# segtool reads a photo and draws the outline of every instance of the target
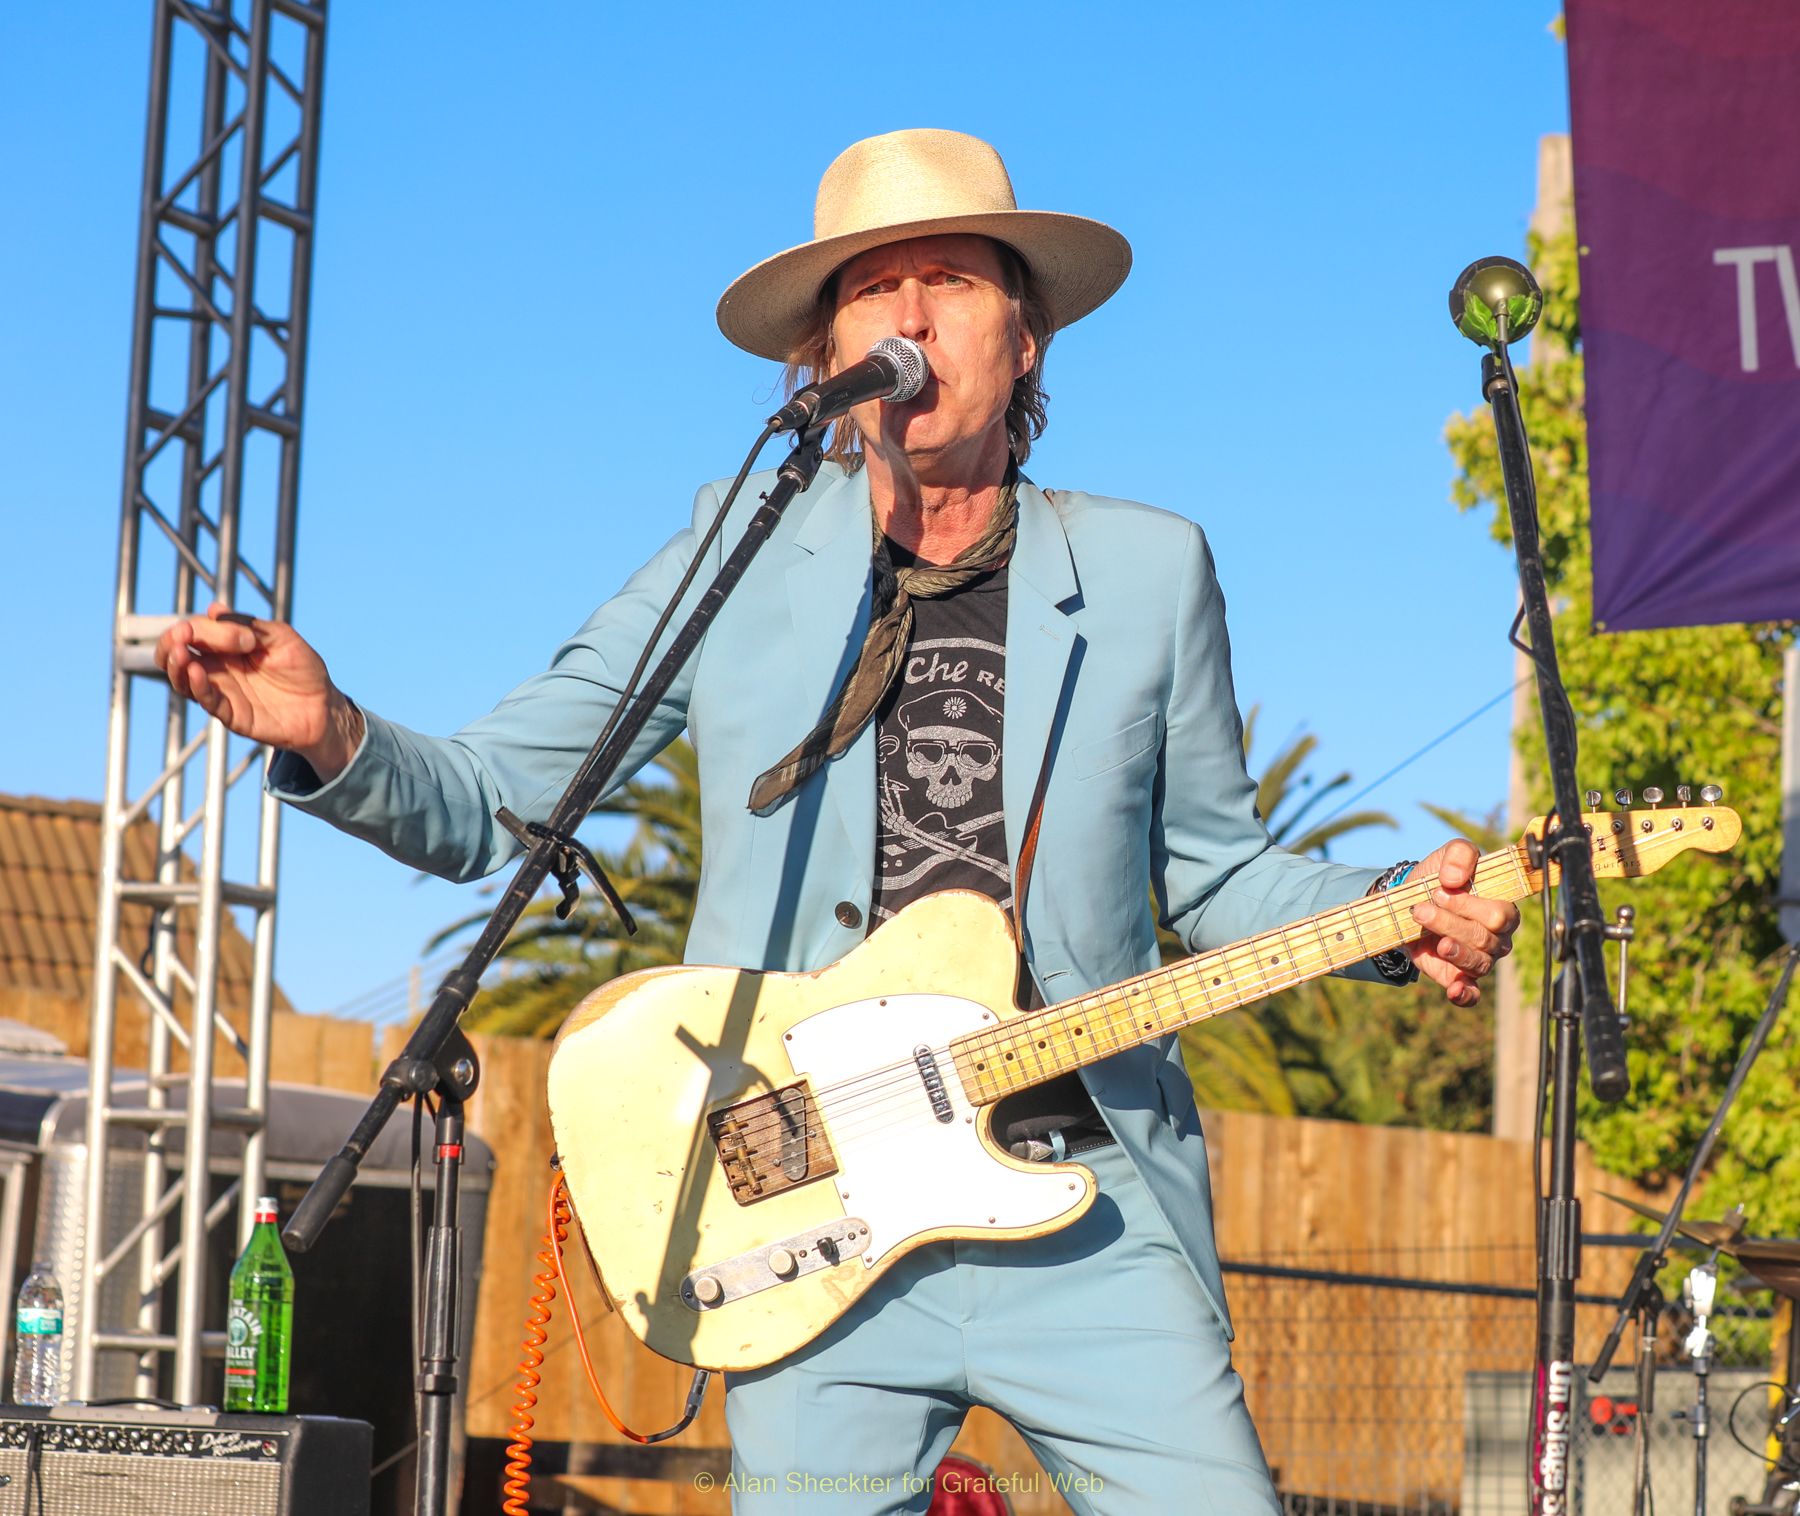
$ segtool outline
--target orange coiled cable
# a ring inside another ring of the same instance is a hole
[[[538,1260],[543,1267],[532,1280],[538,1289],[529,1302],[513,1414],[513,1441],[507,1445],[502,1510],[505,1516],[528,1516],[533,1417],[549,1320],[559,1281],[567,1288],[561,1251],[574,1217],[561,1173],[556,1174],[549,1191],[548,1222]],[[641,1444],[655,1441],[659,1438],[635,1432],[619,1419],[598,1384],[572,1294],[566,1297],[572,1330],[589,1386],[611,1426],[627,1439]]]

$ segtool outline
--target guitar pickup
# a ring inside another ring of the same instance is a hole
[[[770,1245],[695,1270],[679,1285],[681,1302],[696,1312],[708,1311],[846,1261],[867,1247],[870,1235],[868,1223],[860,1217],[846,1217],[813,1231],[789,1237]]]
[[[740,1205],[746,1205],[838,1172],[838,1165],[811,1092],[803,1081],[717,1110],[708,1115],[707,1124],[728,1189]]]

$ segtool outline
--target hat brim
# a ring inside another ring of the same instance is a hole
[[[927,219],[851,233],[790,248],[756,265],[727,287],[718,304],[717,318],[721,331],[736,346],[763,357],[786,363],[813,319],[819,296],[831,274],[848,260],[872,248],[917,237],[954,233],[987,235],[1011,246],[1026,263],[1049,309],[1054,329],[1062,329],[1098,307],[1120,287],[1130,270],[1133,255],[1125,237],[1103,222],[1061,213],[1033,211],[976,213]]]

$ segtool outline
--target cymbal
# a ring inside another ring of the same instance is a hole
[[[1704,1246],[1719,1248],[1745,1266],[1761,1284],[1787,1297],[1800,1301],[1800,1243],[1743,1236],[1743,1220],[1732,1221],[1680,1221],[1676,1231]],[[1639,1202],[1606,1192],[1600,1192],[1604,1197],[1660,1224],[1667,1214]]]

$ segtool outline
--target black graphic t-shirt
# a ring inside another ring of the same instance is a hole
[[[917,898],[948,888],[964,888],[986,893],[1010,911],[1012,892],[1001,784],[1003,735],[1007,570],[1003,567],[944,596],[913,600],[913,633],[901,674],[878,711],[876,875],[872,913],[877,926]]]
[[[1010,913],[1013,897],[1002,789],[1008,570],[1003,567],[940,597],[914,599],[912,636],[901,674],[878,711],[876,876],[870,925],[877,927],[913,901],[939,890],[961,888],[986,893]],[[1070,1073],[1009,1096],[995,1109],[994,1132],[1003,1145],[1056,1130],[1104,1132],[1102,1121],[1079,1075]],[[913,561],[890,544],[896,565]],[[1028,978],[1025,987],[1032,1005],[1040,1004]]]

